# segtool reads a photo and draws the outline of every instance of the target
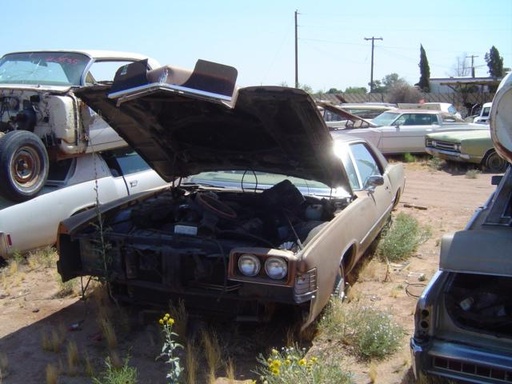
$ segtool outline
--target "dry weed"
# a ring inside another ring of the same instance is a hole
[[[59,374],[59,370],[56,366],[52,364],[48,364],[46,367],[46,384],[57,384],[58,382]]]
[[[67,345],[67,355],[68,369],[67,371],[69,375],[73,376],[77,374],[78,373],[79,355],[78,349],[77,345],[75,341],[69,341]]]

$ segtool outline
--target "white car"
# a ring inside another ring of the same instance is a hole
[[[70,158],[51,164],[48,180],[42,190],[36,197],[24,202],[16,203],[0,197],[0,256],[5,259],[17,252],[22,253],[39,248],[56,244],[58,226],[61,221],[77,213],[94,208],[97,203],[103,204],[122,197],[166,185],[165,181],[136,153],[130,147],[125,147],[99,153],[92,153]]]
[[[332,134],[335,138],[338,133],[344,133],[364,138],[378,148],[383,154],[388,155],[410,153],[425,153],[425,136],[430,133],[454,131],[488,130],[488,125],[459,122],[447,122],[444,118],[442,113],[437,110],[423,109],[396,109],[385,111],[371,121],[364,120],[352,115],[352,119],[349,119],[342,129],[333,130]],[[322,107],[343,116],[348,115],[338,107],[323,104]]]
[[[136,62],[148,69],[158,65],[157,61],[140,54],[123,52],[90,50],[39,50],[7,53],[0,58],[0,177],[0,195],[10,200],[19,202],[28,200],[36,196],[44,185],[48,174],[51,162],[70,157],[107,149],[117,148],[126,144],[113,129],[74,94],[76,90],[96,84],[109,82],[113,80],[118,71],[122,73],[123,66]]]
[[[476,123],[484,124],[488,124],[492,106],[492,102],[486,102],[488,103],[484,103],[480,111],[479,115],[474,118],[473,122]]]

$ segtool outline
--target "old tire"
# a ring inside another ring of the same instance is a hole
[[[37,195],[44,185],[47,179],[49,171],[49,161],[48,154],[44,145],[40,138],[35,134],[29,131],[20,130],[9,132],[0,139],[0,181],[0,194],[6,198],[18,202],[27,201]]]
[[[485,156],[483,161],[483,165],[485,169],[489,172],[494,173],[500,173],[504,172],[508,164],[508,162],[499,156],[496,151],[492,148]]]

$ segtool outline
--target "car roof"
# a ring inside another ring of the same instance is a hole
[[[394,114],[407,113],[413,113],[432,114],[436,114],[436,115],[440,113],[441,112],[437,110],[421,109],[414,109],[411,108],[407,109],[392,109],[384,112],[396,113]]]
[[[14,54],[21,54],[38,53],[51,52],[60,53],[65,52],[83,54],[90,57],[95,60],[105,61],[117,59],[123,61],[136,61],[141,60],[148,59],[151,68],[155,68],[160,66],[157,60],[149,57],[143,54],[123,51],[108,50],[80,49],[49,49],[47,50],[28,50],[9,52],[4,54],[3,56]]]

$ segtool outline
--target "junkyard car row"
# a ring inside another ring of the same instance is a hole
[[[501,172],[512,159],[512,76],[505,78],[492,104],[490,125],[446,122],[441,112],[424,109],[400,109],[382,105],[387,111],[368,121],[336,106],[314,101],[309,94],[294,88],[267,86],[236,88],[236,68],[200,60],[192,71],[166,66],[140,55],[93,51],[42,51],[7,54],[0,61],[0,195],[0,257],[57,243],[59,257],[57,268],[64,282],[77,277],[98,277],[108,282],[117,299],[134,303],[168,304],[169,300],[183,300],[188,309],[240,319],[267,320],[278,305],[290,308],[301,315],[303,328],[313,322],[333,295],[344,298],[346,277],[380,235],[406,186],[402,164],[388,163],[383,154],[417,153],[426,151],[454,161],[473,157],[490,171]],[[416,379],[426,374],[478,383],[512,383],[512,298],[512,270],[510,266],[512,171],[509,166],[488,201],[477,210],[465,230],[443,237],[439,269],[418,301],[410,345]],[[483,155],[471,153],[473,135],[485,141]],[[330,113],[341,115],[344,127],[323,120]],[[101,63],[109,64],[109,71],[93,70]]]
[[[333,114],[337,113],[345,117],[345,124],[341,126],[336,122],[326,122],[333,131],[334,135],[339,132],[361,137],[373,144],[385,155],[410,153],[414,154],[425,153],[425,136],[431,133],[452,131],[457,132],[488,129],[487,125],[454,121],[455,118],[446,121],[446,115],[438,110],[424,109],[420,108],[412,109],[389,109],[371,120],[364,119],[346,112],[341,106],[335,106],[322,103],[321,106]]]

